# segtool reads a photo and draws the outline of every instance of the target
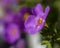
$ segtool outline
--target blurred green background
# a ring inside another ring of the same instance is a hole
[[[44,9],[48,4],[50,7],[50,11],[48,16],[46,20],[47,23],[49,27],[47,28],[45,27],[42,31],[41,33],[43,37],[42,38],[42,44],[46,44],[48,46],[45,48],[60,48],[60,0],[19,0],[19,6],[18,4],[17,8],[20,7],[18,8],[25,6],[30,7],[31,8],[35,6],[36,4],[41,3]]]

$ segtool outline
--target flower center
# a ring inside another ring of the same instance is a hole
[[[28,18],[29,14],[30,13],[25,13],[23,19],[24,20],[26,20]]]
[[[14,28],[12,31],[11,29],[11,34],[14,35],[16,35],[16,30]]]
[[[36,21],[39,26],[42,22],[43,20],[44,19],[40,18]]]

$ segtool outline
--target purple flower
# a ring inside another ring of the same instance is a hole
[[[9,23],[13,22],[13,21],[15,14],[12,12],[8,12],[10,13],[6,13],[4,17],[2,19],[4,23]]]
[[[5,39],[8,43],[12,44],[13,43],[19,39],[20,39],[20,34],[19,27],[15,24],[11,23],[13,24],[9,24],[6,29],[5,34]]]
[[[25,48],[25,41],[22,39],[18,41],[16,45],[16,48]]]
[[[17,43],[16,45],[10,46],[10,48],[25,48],[25,43],[24,39],[20,39]]]
[[[16,22],[20,21],[19,22],[19,25],[21,30],[24,31],[24,27],[25,29],[24,24],[25,20],[27,19],[30,14],[32,14],[31,9],[32,8],[22,7],[24,8],[20,8],[20,9],[17,14],[17,15],[19,19],[18,18]],[[16,18],[17,18],[17,17],[16,16]]]
[[[32,14],[31,10],[32,9],[27,7],[23,7],[19,9],[21,10],[18,11],[18,15],[19,15],[21,20],[24,21],[27,19],[30,14]]]
[[[42,30],[43,27],[45,23],[47,15],[48,15],[50,8],[48,5],[43,13],[43,10],[41,4],[37,4],[32,11],[34,14],[34,11],[36,15],[30,15],[25,21],[25,25],[24,23],[26,31],[27,32],[30,34],[33,34],[41,30]]]

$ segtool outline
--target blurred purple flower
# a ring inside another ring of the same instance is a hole
[[[22,38],[21,41],[20,39],[16,45],[16,48],[25,48],[25,42]]]
[[[46,7],[45,12],[43,12],[43,8],[42,8],[41,4],[37,4],[32,11],[34,13],[35,11],[35,15],[30,15],[25,22],[24,26],[25,25],[26,32],[28,32],[30,34],[34,34],[43,28],[44,24],[45,24],[46,18],[49,12],[50,8],[49,6]]]
[[[24,39],[20,39],[17,43],[16,45],[10,46],[10,48],[25,48],[25,40]]]
[[[20,39],[20,34],[19,27],[15,24],[11,23],[13,24],[9,24],[6,29],[5,34],[5,39],[8,43],[12,44],[19,39]]]
[[[31,8],[28,8],[28,7],[23,7],[19,9],[18,13],[17,13],[18,18],[16,17],[15,19],[17,19],[17,20],[15,20],[17,22],[19,21],[19,26],[20,26],[20,28],[24,32],[24,23],[25,21],[28,18],[29,15],[33,13],[31,12]],[[19,18],[19,19],[18,19]]]
[[[4,23],[12,23],[15,15],[13,12],[10,12],[6,13],[4,17],[2,19]]]

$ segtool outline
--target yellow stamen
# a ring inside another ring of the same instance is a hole
[[[25,13],[23,19],[24,20],[26,20],[28,18],[29,14],[27,13]]]
[[[42,23],[42,20],[44,19],[40,18],[39,21],[39,23]]]
[[[48,24],[46,22],[44,26],[47,27],[48,27]]]
[[[40,18],[36,21],[39,26],[41,24],[43,19],[41,18]]]

